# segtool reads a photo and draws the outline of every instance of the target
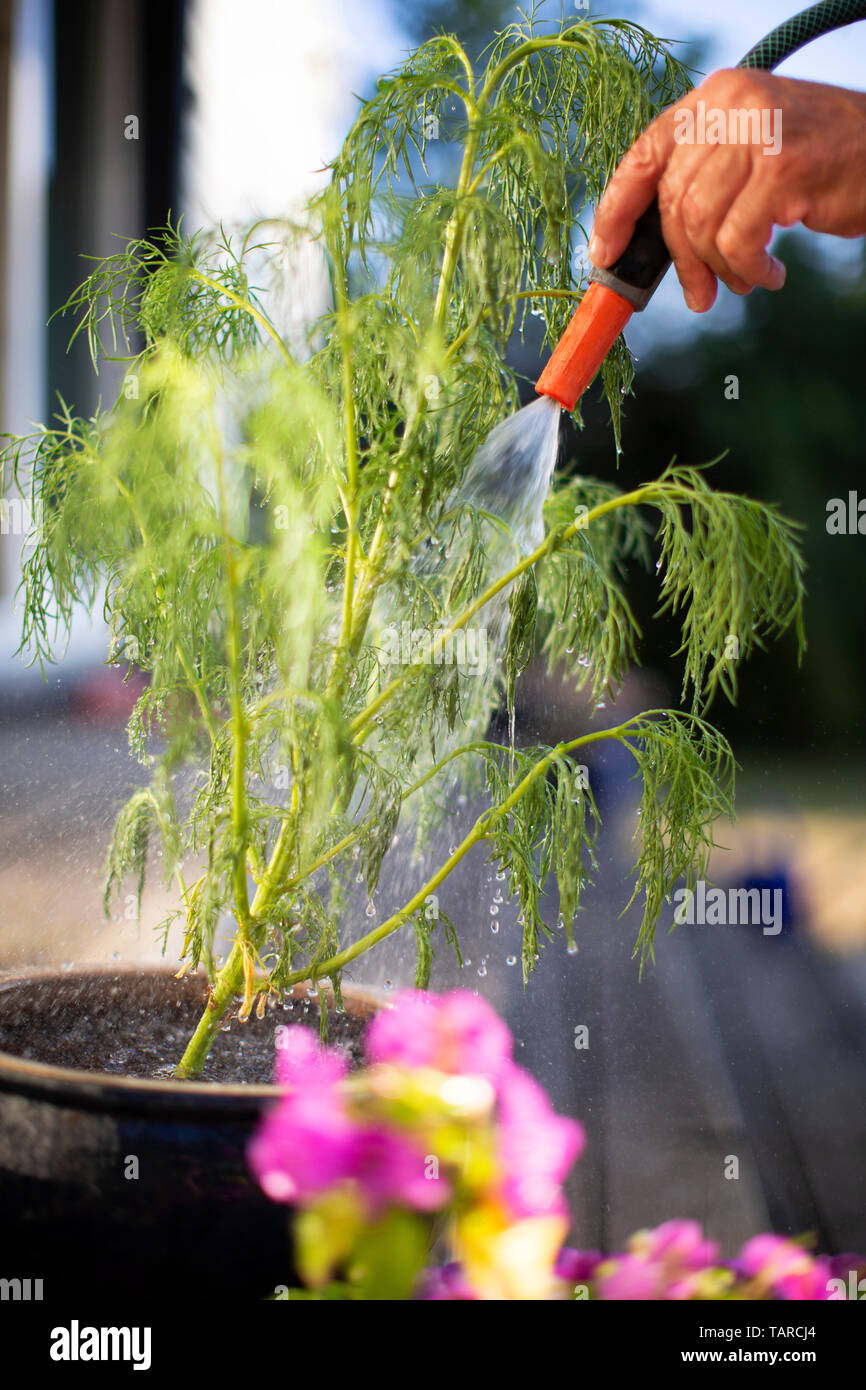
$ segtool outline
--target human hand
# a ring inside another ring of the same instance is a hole
[[[735,293],[746,294],[757,286],[776,290],[784,284],[786,267],[766,250],[775,226],[788,227],[800,222],[812,230],[850,238],[866,234],[866,93],[744,69],[720,70],[656,118],[621,161],[598,206],[589,247],[590,258],[601,268],[613,265],[629,243],[637,219],[657,195],[663,234],[690,309],[705,313],[715,302],[719,278]],[[699,103],[703,103],[704,133],[710,135],[712,111],[723,113],[726,130],[731,112],[757,113],[764,127],[750,124],[745,143],[703,143]]]

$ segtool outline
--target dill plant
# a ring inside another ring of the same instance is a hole
[[[23,647],[50,661],[76,604],[103,602],[112,635],[110,661],[138,663],[150,677],[129,724],[130,747],[152,773],[119,814],[109,854],[106,899],[131,875],[141,893],[149,847],[155,836],[177,889],[186,966],[207,969],[210,1001],[176,1071],[198,1075],[225,1014],[239,999],[241,1020],[298,982],[330,982],[339,1001],[341,975],[357,957],[400,928],[414,930],[422,986],[439,937],[460,951],[454,924],[427,911],[433,893],[473,845],[483,843],[520,905],[525,977],[550,933],[542,900],[554,879],[569,942],[600,820],[574,755],[595,741],[615,739],[632,753],[643,792],[633,895],[645,904],[636,952],[651,955],[655,922],[679,879],[690,885],[704,872],[715,819],[731,813],[735,764],[728,743],[704,718],[716,689],[735,696],[735,664],[726,659],[726,639],[736,634],[741,655],[801,619],[802,577],[795,528],[768,505],[712,490],[704,471],[672,465],[660,479],[628,492],[576,475],[552,488],[541,543],[490,564],[507,526],[459,498],[465,468],[493,426],[519,405],[514,375],[503,362],[507,340],[529,310],[541,316],[553,346],[584,289],[573,254],[583,212],[599,195],[619,158],[656,111],[689,87],[688,73],[659,40],[631,22],[584,19],[542,34],[529,21],[503,31],[476,68],[453,36],[427,41],[365,103],[300,227],[189,236],[173,225],[100,261],[65,307],[94,357],[126,363],[126,381],[113,405],[83,419],[63,405],[51,425],[7,442],[3,464],[29,489],[42,525],[23,566]],[[486,738],[490,712],[504,694],[512,708],[519,674],[539,644],[576,686],[615,690],[640,637],[622,589],[623,566],[650,556],[648,518],[655,510],[659,527],[661,604],[683,618],[684,708],[649,712],[552,747],[520,748]],[[401,816],[456,772],[476,779],[487,799],[473,827],[394,915],[364,933],[345,909],[359,871],[372,895]],[[255,276],[310,234],[318,239],[330,276],[333,303],[301,339],[281,331]],[[455,635],[494,616],[503,630],[503,660],[486,682],[437,656]],[[406,619],[432,633],[428,660],[394,665],[382,652],[382,623]],[[617,447],[620,407],[633,379],[630,357],[619,341],[600,373]],[[428,174],[428,138],[434,131],[460,159],[453,187]],[[224,961],[216,959],[215,937],[228,916],[234,937]]]

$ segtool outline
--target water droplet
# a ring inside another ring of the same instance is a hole
[[[602,710],[606,708],[606,701],[600,701],[596,704],[595,709]]]
[[[577,943],[571,942],[567,947],[567,954],[572,956],[578,954],[578,947]]]
[[[517,959],[515,955],[509,955],[506,959],[506,966],[515,966]]]
[[[505,872],[503,870],[499,870],[495,876],[496,880],[500,882],[505,880],[506,876]]]
[[[371,900],[367,905],[365,911],[365,915],[369,918],[373,918],[376,914],[376,908],[373,902]]]
[[[490,912],[491,916],[497,916],[499,911],[498,905],[495,902],[490,905]]]
[[[498,920],[493,920],[490,924],[490,929],[492,933],[497,934],[500,928],[500,924]]]
[[[486,977],[487,973],[487,967],[483,962],[477,969],[477,975],[480,977]]]
[[[384,990],[389,991],[393,989],[393,982],[390,980],[384,980]]]

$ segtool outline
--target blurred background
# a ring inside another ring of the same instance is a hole
[[[628,401],[617,481],[624,486],[656,476],[673,457],[692,464],[720,457],[714,484],[772,501],[801,523],[808,566],[807,657],[798,669],[793,640],[773,646],[741,672],[739,707],[713,709],[741,762],[737,826],[719,827],[714,877],[721,883],[781,890],[785,920],[778,938],[749,927],[685,927],[660,942],[658,964],[638,983],[632,918],[616,920],[626,898],[634,804],[622,771],[612,760],[591,769],[610,831],[573,959],[556,939],[525,994],[510,961],[517,927],[482,860],[468,866],[441,904],[466,928],[468,964],[461,973],[438,961],[433,984],[469,983],[510,1015],[525,1059],[563,1107],[583,1118],[591,1140],[571,1187],[582,1242],[610,1246],[636,1225],[693,1214],[728,1246],[761,1227],[814,1232],[825,1248],[866,1247],[866,1064],[866,602],[866,538],[827,534],[827,502],[866,490],[861,460],[866,414],[862,375],[866,296],[864,241],[844,243],[796,230],[778,240],[789,273],[785,292],[738,299],[722,290],[716,308],[702,319],[685,310],[673,275],[625,335],[638,360],[634,399]],[[109,365],[96,378],[81,340],[68,350],[69,322],[48,318],[86,274],[87,260],[182,213],[189,228],[290,212],[318,185],[365,91],[413,45],[440,27],[457,33],[476,54],[517,9],[502,0],[316,0],[0,0],[0,391],[3,431],[22,432],[57,409],[58,394],[85,412],[118,387]],[[146,891],[140,932],[129,913],[106,923],[100,903],[104,848],[113,814],[142,772],[127,755],[124,723],[140,685],[105,664],[106,636],[99,614],[79,613],[65,657],[44,674],[17,655],[20,615],[14,605],[26,516],[10,493],[0,517],[0,966],[156,957],[151,931],[167,903],[155,878]],[[703,73],[732,63],[797,6],[797,0],[736,0],[703,8],[683,0],[621,1],[604,9],[682,42],[681,55]],[[625,688],[617,712],[678,701],[677,631],[654,617],[655,584],[636,573],[629,592],[644,629],[643,666]],[[864,88],[866,23],[821,40],[783,65],[785,74]],[[522,738],[551,737],[589,716],[573,695],[533,670],[523,692]],[[611,478],[618,468],[606,411],[589,392],[583,431],[570,430],[562,456],[587,473]],[[412,966],[397,947],[363,967],[374,982],[410,983]],[[530,329],[511,351],[529,399],[541,356]],[[308,275],[309,310],[324,307],[324,279]],[[553,24],[573,10],[555,1],[537,8]],[[454,161],[443,147],[436,172],[447,179]]]

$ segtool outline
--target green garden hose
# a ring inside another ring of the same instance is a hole
[[[801,47],[823,34],[866,18],[866,0],[821,0],[783,23],[767,35],[748,52],[737,66],[748,68],[771,70]]]

